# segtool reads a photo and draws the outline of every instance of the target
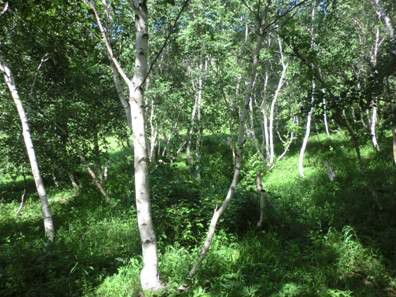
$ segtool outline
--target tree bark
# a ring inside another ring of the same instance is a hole
[[[27,116],[23,107],[22,101],[20,99],[14,79],[11,70],[0,54],[0,70],[3,74],[5,82],[10,92],[17,109],[20,120],[21,121],[23,137],[31,168],[33,177],[40,200],[44,226],[45,235],[49,241],[54,241],[55,232],[53,220],[49,205],[46,191],[40,172],[34,148],[31,137],[30,129]]]
[[[151,216],[151,207],[149,183],[148,168],[148,159],[145,134],[144,103],[144,87],[143,83],[148,73],[148,65],[147,61],[148,53],[148,26],[147,22],[148,14],[146,0],[134,0],[136,36],[135,43],[135,66],[133,78],[129,86],[129,102],[131,109],[132,126],[133,134],[135,185],[135,197],[136,201],[138,225],[141,241],[143,261],[143,267],[140,274],[141,285],[143,290],[153,291],[157,291],[163,287],[159,278],[157,252],[157,243]]]

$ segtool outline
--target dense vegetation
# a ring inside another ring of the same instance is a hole
[[[0,1],[0,200],[0,296],[104,296],[273,296],[341,296],[396,297],[396,79],[396,7],[393,1],[239,0],[195,0],[7,1]]]

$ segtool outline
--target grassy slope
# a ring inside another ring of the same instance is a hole
[[[296,175],[297,154],[293,151],[263,178],[271,203],[268,209],[265,227],[261,231],[254,228],[257,217],[257,199],[253,191],[255,170],[246,170],[234,201],[223,220],[213,248],[187,296],[396,296],[396,259],[395,178],[395,170],[387,157],[375,156],[369,146],[364,148],[365,168],[363,174],[359,171],[348,143],[341,135],[333,138],[312,138],[306,158],[306,176],[303,180]],[[113,152],[113,162],[107,187],[114,201],[111,205],[106,205],[88,182],[79,194],[64,186],[60,189],[51,188],[50,195],[57,228],[57,241],[49,247],[43,240],[39,206],[35,195],[31,196],[20,216],[16,218],[17,198],[22,191],[17,187],[9,188],[10,182],[1,184],[0,233],[0,296],[138,296],[139,244],[132,198],[128,152]],[[159,238],[162,278],[171,286],[164,296],[178,295],[174,290],[182,281],[195,254],[197,245],[203,237],[208,218],[214,206],[223,196],[228,183],[230,171],[229,154],[225,146],[219,146],[217,138],[206,140],[206,163],[200,184],[195,181],[183,163],[165,164],[153,169],[152,180],[154,215]],[[323,163],[325,159],[336,172],[335,182],[329,182]],[[256,163],[252,157],[247,168]]]

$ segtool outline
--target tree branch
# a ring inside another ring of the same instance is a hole
[[[1,12],[0,11],[0,16],[1,16],[8,10],[9,6],[8,2],[6,2]]]
[[[105,28],[103,26],[95,5],[91,0],[85,0],[85,1],[90,7],[94,13],[96,21],[106,47],[108,57],[110,61],[119,74],[123,79],[127,85],[131,85],[131,81],[121,66],[117,59],[114,55],[108,36],[107,36]]]
[[[152,63],[150,63],[150,66],[142,82],[139,87],[143,86],[152,70],[159,57],[167,45],[169,40],[171,36],[174,32],[176,28],[178,22],[184,10],[187,6],[189,4],[190,0],[185,0],[176,18],[173,23],[173,25],[166,38],[163,44],[160,49],[155,56]]]

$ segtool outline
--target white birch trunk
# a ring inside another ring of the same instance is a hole
[[[313,110],[313,106],[311,106],[309,111],[307,115],[307,120],[304,138],[303,141],[302,146],[300,150],[298,164],[298,171],[300,176],[304,178],[304,157],[306,149],[310,134],[311,126],[311,122]],[[315,81],[313,79],[312,84],[312,91],[311,104],[313,104],[314,98],[315,85]]]
[[[134,0],[136,36],[135,45],[135,64],[134,75],[129,86],[129,102],[131,109],[132,126],[133,134],[134,156],[135,190],[135,195],[137,211],[138,226],[141,240],[143,265],[140,275],[141,286],[143,290],[156,291],[163,288],[159,278],[157,252],[157,244],[151,216],[151,208],[148,169],[148,160],[145,134],[144,105],[144,86],[142,85],[148,72],[148,65],[147,61],[148,51],[148,28],[147,19],[148,15],[146,3],[146,0]]]
[[[383,20],[385,25],[390,42],[390,51],[392,55],[396,55],[396,42],[394,24],[392,24],[392,20],[391,19],[382,6],[380,2],[380,0],[371,0],[371,1],[376,12],[379,18]],[[396,165],[396,128],[394,127],[392,128],[393,140],[393,149],[394,161]],[[396,125],[395,121],[392,125]],[[393,120],[396,121],[396,119]]]
[[[266,109],[266,93],[268,82],[268,73],[266,70],[265,75],[263,93],[263,97],[262,102],[260,108],[262,115],[263,120],[262,127],[263,132],[262,134],[264,138],[263,141],[265,147],[266,159],[268,161],[269,161],[270,156],[269,135],[267,110]]]
[[[327,106],[325,98],[323,98],[323,118],[325,129],[326,135],[329,136],[330,136],[330,132],[328,123],[327,114]]]
[[[274,120],[275,106],[282,87],[283,85],[286,72],[288,66],[284,61],[281,39],[278,36],[278,43],[281,57],[282,69],[281,77],[280,77],[277,88],[274,94],[270,109],[269,128],[269,144],[270,148],[269,165],[273,164],[275,159],[274,138],[273,134],[274,127],[273,129]]]
[[[370,127],[370,131],[371,141],[374,149],[378,152],[380,151],[380,148],[377,140],[376,131],[377,116],[378,112],[377,107],[377,100],[373,99],[371,102],[371,112]],[[372,53],[371,56],[371,62],[374,67],[378,66],[377,65],[377,61],[378,53],[380,46],[381,43],[380,38],[380,33],[379,28],[377,28],[376,33],[375,40]]]
[[[207,70],[207,61],[204,63],[200,62],[198,68],[199,72],[199,77],[197,83],[192,82],[192,86],[194,91],[194,104],[192,112],[191,117],[190,127],[188,131],[186,148],[187,162],[189,166],[193,166],[196,160],[193,159],[191,151],[192,138],[194,131],[197,132],[196,149],[195,153],[196,159],[200,159],[200,153],[196,150],[199,149],[201,138],[201,129],[199,128],[201,124],[201,109],[203,82],[203,72]]]
[[[372,105],[371,115],[370,126],[370,132],[372,144],[375,150],[379,153],[380,149],[377,139],[376,132],[377,114],[377,107],[375,102],[373,100]]]
[[[306,126],[305,133],[301,149],[300,150],[298,164],[298,171],[300,176],[304,178],[304,157],[307,144],[309,139],[311,126],[311,122],[313,110],[313,104],[315,99],[314,95],[316,88],[315,80],[312,77],[312,87],[311,102],[311,106],[307,116],[307,121]],[[313,5],[311,16],[311,48],[314,47],[315,40],[314,31],[315,8],[315,4]]]
[[[33,145],[29,126],[28,119],[19,96],[15,82],[11,71],[0,54],[0,70],[3,74],[5,82],[10,92],[17,109],[20,120],[21,121],[23,137],[31,168],[33,177],[40,200],[44,226],[45,235],[49,241],[54,241],[55,231],[52,216],[49,206],[48,200],[44,184],[40,172]]]
[[[95,5],[92,1],[86,0],[94,12],[97,23],[102,35],[102,39],[105,44],[108,56],[111,62],[113,71],[117,71],[128,87],[129,95],[130,116],[133,135],[134,165],[135,195],[139,233],[141,239],[143,266],[140,275],[141,286],[144,291],[157,291],[163,287],[159,278],[156,238],[152,222],[148,170],[148,157],[145,131],[144,82],[148,73],[148,65],[147,61],[148,51],[148,26],[147,22],[148,14],[146,0],[131,0],[135,13],[135,26],[136,30],[135,47],[135,65],[133,78],[130,80],[113,53],[111,45],[96,9]]]
[[[193,133],[195,125],[195,121],[198,113],[200,99],[199,101],[199,89],[196,88],[194,83],[193,81],[192,85],[194,92],[194,102],[193,109],[191,115],[190,127],[188,131],[186,149],[186,156],[188,165],[191,166],[193,165],[193,161],[191,152],[192,138]]]

